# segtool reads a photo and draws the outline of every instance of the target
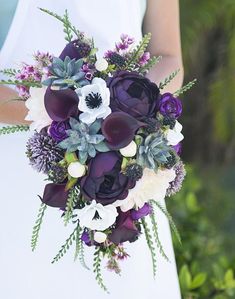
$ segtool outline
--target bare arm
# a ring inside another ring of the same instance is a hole
[[[0,123],[13,124],[29,124],[29,122],[26,122],[24,119],[27,113],[27,110],[23,101],[12,101],[10,100],[15,99],[18,97],[17,93],[13,90],[7,87],[3,86],[0,85]]]
[[[147,76],[149,78],[157,84],[168,76],[175,70],[180,69],[180,72],[177,76],[167,87],[167,91],[174,92],[180,88],[183,82],[183,68],[181,48],[180,30],[179,13],[179,0],[147,0],[147,9],[144,21],[143,28],[144,33],[152,32],[152,39],[149,46],[149,51],[152,55],[164,57],[159,63],[151,69]]]

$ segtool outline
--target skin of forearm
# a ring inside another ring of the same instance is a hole
[[[27,107],[26,109],[25,104],[23,101],[19,101],[13,100],[18,97],[17,93],[13,90],[5,86],[0,86],[0,123],[16,125],[14,124],[28,124],[30,123],[24,120],[27,113]]]
[[[154,66],[149,72],[146,77],[147,77],[158,85],[173,72],[179,69],[180,70],[176,77],[160,92],[163,93],[168,92],[173,93],[179,89],[180,89],[183,83],[184,72],[183,71],[183,65],[179,60],[177,57],[167,56],[163,56],[159,63]]]

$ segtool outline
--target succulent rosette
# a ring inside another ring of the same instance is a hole
[[[158,86],[145,77],[151,67],[159,59],[146,51],[150,38],[150,34],[145,35],[142,42],[135,46],[134,39],[126,34],[122,34],[121,39],[101,57],[96,55],[97,49],[91,39],[70,24],[67,13],[61,17],[56,17],[68,26],[65,48],[59,57],[38,52],[35,56],[35,65],[23,64],[22,70],[15,71],[15,82],[28,111],[26,120],[32,121],[30,127],[33,133],[27,144],[27,156],[32,167],[45,175],[48,182],[40,199],[42,203],[32,238],[32,250],[36,246],[39,228],[47,206],[59,209],[65,224],[75,225],[74,231],[66,241],[58,255],[54,258],[54,262],[61,258],[73,242],[76,241],[76,255],[82,260],[83,246],[93,247],[95,251],[94,271],[100,268],[101,256],[108,259],[107,268],[120,274],[119,261],[129,256],[124,247],[126,242],[134,242],[145,235],[153,258],[154,273],[156,266],[153,240],[158,240],[156,225],[158,221],[156,214],[158,207],[165,215],[169,215],[164,206],[164,197],[173,195],[180,190],[185,174],[185,168],[179,156],[182,149],[182,126],[179,121],[182,111],[182,103],[178,96],[193,85],[193,81],[174,94],[168,93],[161,94],[161,89],[175,76],[171,75]],[[11,131],[28,130],[29,126],[17,126]],[[99,274],[99,283],[104,287]],[[52,12],[43,11],[55,16]],[[8,84],[15,83],[11,79]],[[10,70],[5,70],[6,75]]]

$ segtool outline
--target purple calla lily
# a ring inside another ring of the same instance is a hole
[[[50,183],[45,186],[44,193],[42,198],[42,202],[49,206],[63,209],[64,210],[65,209],[69,191],[66,191],[66,184],[60,184]]]

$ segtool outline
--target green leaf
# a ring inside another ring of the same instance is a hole
[[[189,290],[192,283],[192,278],[187,265],[183,265],[185,266],[182,266],[181,271],[180,269],[179,279],[181,287],[184,290]]]
[[[43,203],[42,203],[39,210],[36,221],[35,222],[35,226],[34,224],[31,240],[31,248],[33,252],[36,248],[38,242],[39,236],[39,234],[41,227],[44,215],[45,215],[45,211],[47,207],[47,205]]]
[[[99,285],[105,292],[109,293],[107,288],[104,283],[101,271],[101,254],[100,247],[98,247],[95,252],[94,255],[94,257],[93,270],[96,276],[95,277],[96,280]]]
[[[184,93],[189,90],[196,84],[197,80],[198,79],[194,79],[194,80],[190,82],[174,93],[174,96],[178,96]]]
[[[9,134],[18,132],[22,132],[29,131],[29,129],[30,129],[28,125],[17,125],[13,126],[8,126],[0,128],[0,136],[5,134]]]
[[[207,278],[207,274],[205,273],[200,273],[198,274],[194,277],[192,282],[190,286],[190,290],[191,290],[201,287],[205,282]]]
[[[180,70],[179,68],[178,70],[177,70],[172,73],[166,78],[165,79],[163,82],[160,82],[159,87],[159,89],[163,89],[176,77]]]

